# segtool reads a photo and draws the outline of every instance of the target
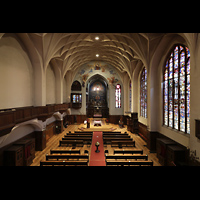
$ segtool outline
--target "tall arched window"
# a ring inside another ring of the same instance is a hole
[[[122,85],[118,84],[117,83],[115,92],[116,104],[116,108],[121,108],[121,86]]]
[[[186,46],[182,45],[176,45],[173,49],[168,58],[165,64],[163,82],[163,124],[170,127],[183,132],[190,134],[190,51]]]
[[[144,67],[141,74],[140,87],[140,115],[145,118],[147,118],[147,71],[145,67]]]

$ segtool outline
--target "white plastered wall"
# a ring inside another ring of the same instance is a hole
[[[24,48],[22,47],[17,39],[11,35],[8,34],[7,36],[1,38],[0,43],[0,109],[19,107],[32,106],[33,102],[33,72],[32,65],[28,56]]]
[[[54,72],[52,67],[50,66],[52,65],[48,65],[46,72],[46,104],[55,104],[56,102],[56,81]]]

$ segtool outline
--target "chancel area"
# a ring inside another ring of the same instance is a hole
[[[200,81],[199,77],[200,71],[200,33],[0,33],[0,166],[150,166],[200,166]]]

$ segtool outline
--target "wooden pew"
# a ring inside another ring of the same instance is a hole
[[[82,134],[93,135],[93,132],[83,132],[79,131],[81,132],[68,133],[66,134],[75,134],[73,135],[78,134]]]
[[[106,160],[111,159],[116,159],[114,160],[119,159],[136,159],[134,160],[141,159],[148,160],[148,155],[144,155],[136,154],[134,155],[105,155]]]
[[[92,135],[78,135],[74,134],[76,135],[72,134],[74,135],[64,135],[65,138],[70,137],[78,137],[76,138],[81,137],[85,137],[92,138]]]
[[[65,137],[61,139],[64,141],[66,140],[71,141],[69,140],[73,141],[76,140],[77,141],[82,140],[84,144],[91,144],[92,138],[84,137]]]
[[[123,134],[119,131],[114,132],[112,131],[103,131],[103,134],[108,134],[106,133],[113,134]]]
[[[115,137],[124,138],[130,138],[130,136],[128,135],[121,134],[117,135],[103,135],[103,138]]]
[[[122,150],[114,149],[114,154],[143,154],[143,150],[141,149],[124,149]]]
[[[92,136],[93,132],[94,131],[76,131],[73,133],[70,134],[91,134]]]
[[[88,162],[87,160],[71,161],[65,160],[67,161],[40,161],[40,166],[53,166],[57,165],[62,166],[88,166]]]
[[[122,148],[122,146],[130,146],[135,147],[135,141],[131,141],[123,140],[125,141],[121,140],[117,140],[119,141],[111,141],[111,147],[114,147],[119,146],[117,147]]]
[[[75,146],[79,146],[83,147],[84,145],[84,141],[82,140],[60,140],[59,142],[59,146],[66,146],[70,145]]]
[[[84,131],[74,131],[75,133],[80,132],[84,132],[93,133],[93,131],[89,131],[88,130]]]
[[[131,138],[123,138],[113,137],[109,137],[107,138],[103,137],[104,144],[111,144],[113,140],[114,141],[133,141],[133,139]]]
[[[69,150],[63,149],[53,149],[55,150],[50,150],[50,154],[80,154],[80,149]]]
[[[74,137],[78,136],[76,137],[80,136],[84,137],[84,136],[88,137],[88,136],[92,137],[92,134],[86,133],[69,133],[63,136],[70,136]]]
[[[81,140],[86,141],[90,141],[93,139],[90,137],[83,137],[79,136],[81,137],[63,137],[62,140]]]
[[[153,166],[153,161],[121,161],[117,160],[116,162],[116,160],[114,161],[106,160],[106,166],[126,166],[124,165],[132,166],[130,165],[135,166]]]
[[[103,136],[107,136],[120,135],[129,135],[126,133],[127,134],[117,133],[103,133]]]
[[[75,159],[79,160],[82,159],[87,160],[89,159],[89,155],[88,154],[82,155],[84,154],[74,154],[76,155],[70,154],[59,154],[61,155],[49,154],[51,155],[46,155],[46,160],[50,160],[54,159],[59,160],[64,160]]]
[[[107,131],[103,131],[103,134],[129,134],[127,132],[115,131],[117,132]]]

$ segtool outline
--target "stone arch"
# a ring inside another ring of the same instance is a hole
[[[144,66],[143,62],[142,61],[138,61],[136,65],[131,79],[132,81],[132,111],[135,112],[139,112],[139,108],[138,104],[139,100],[138,97],[138,93],[140,85],[139,83],[140,77],[141,72]]]
[[[55,59],[52,59],[49,64],[49,66],[50,64],[54,72],[55,78],[55,89],[56,87],[55,96],[55,103],[60,104],[58,103],[63,103],[63,82],[65,78],[65,77],[62,76],[61,70],[58,64]]]
[[[108,88],[108,80],[103,76],[99,74],[95,74],[89,78],[86,82],[86,86],[89,82],[91,84],[93,82],[98,79],[104,80],[103,81],[105,84],[105,86],[106,84]]]
[[[160,42],[155,51],[150,62],[149,71],[148,76],[149,74],[148,89],[148,102],[149,100],[148,113],[149,117],[148,118],[148,123],[150,131],[158,131],[160,126],[162,125],[162,111],[163,113],[162,104],[162,87],[163,69],[164,63],[167,57],[167,56],[174,45],[178,43],[181,44],[188,46],[186,40],[181,35],[177,34],[170,34],[166,36],[160,41]]]
[[[34,87],[34,80],[33,76],[34,72],[33,66],[25,47],[17,35],[12,33],[4,34],[0,41],[0,72],[1,70],[0,77],[1,81],[0,82],[0,101],[1,103],[0,108],[21,107],[32,106],[34,101],[34,93],[33,95]]]
[[[37,44],[36,46],[34,40],[31,36],[31,34],[25,33],[16,33],[15,35],[19,38],[20,42],[24,45],[26,53],[28,54],[29,58],[31,61],[33,69],[34,88],[33,95],[34,96],[33,100],[33,104],[34,106],[38,106],[45,105],[45,102],[44,102],[46,98],[45,99],[44,87],[43,87],[45,79],[44,78],[43,62],[40,50],[38,49]]]
[[[72,84],[71,86],[71,90],[77,91],[81,91],[82,89],[81,83],[79,81],[75,80]]]

